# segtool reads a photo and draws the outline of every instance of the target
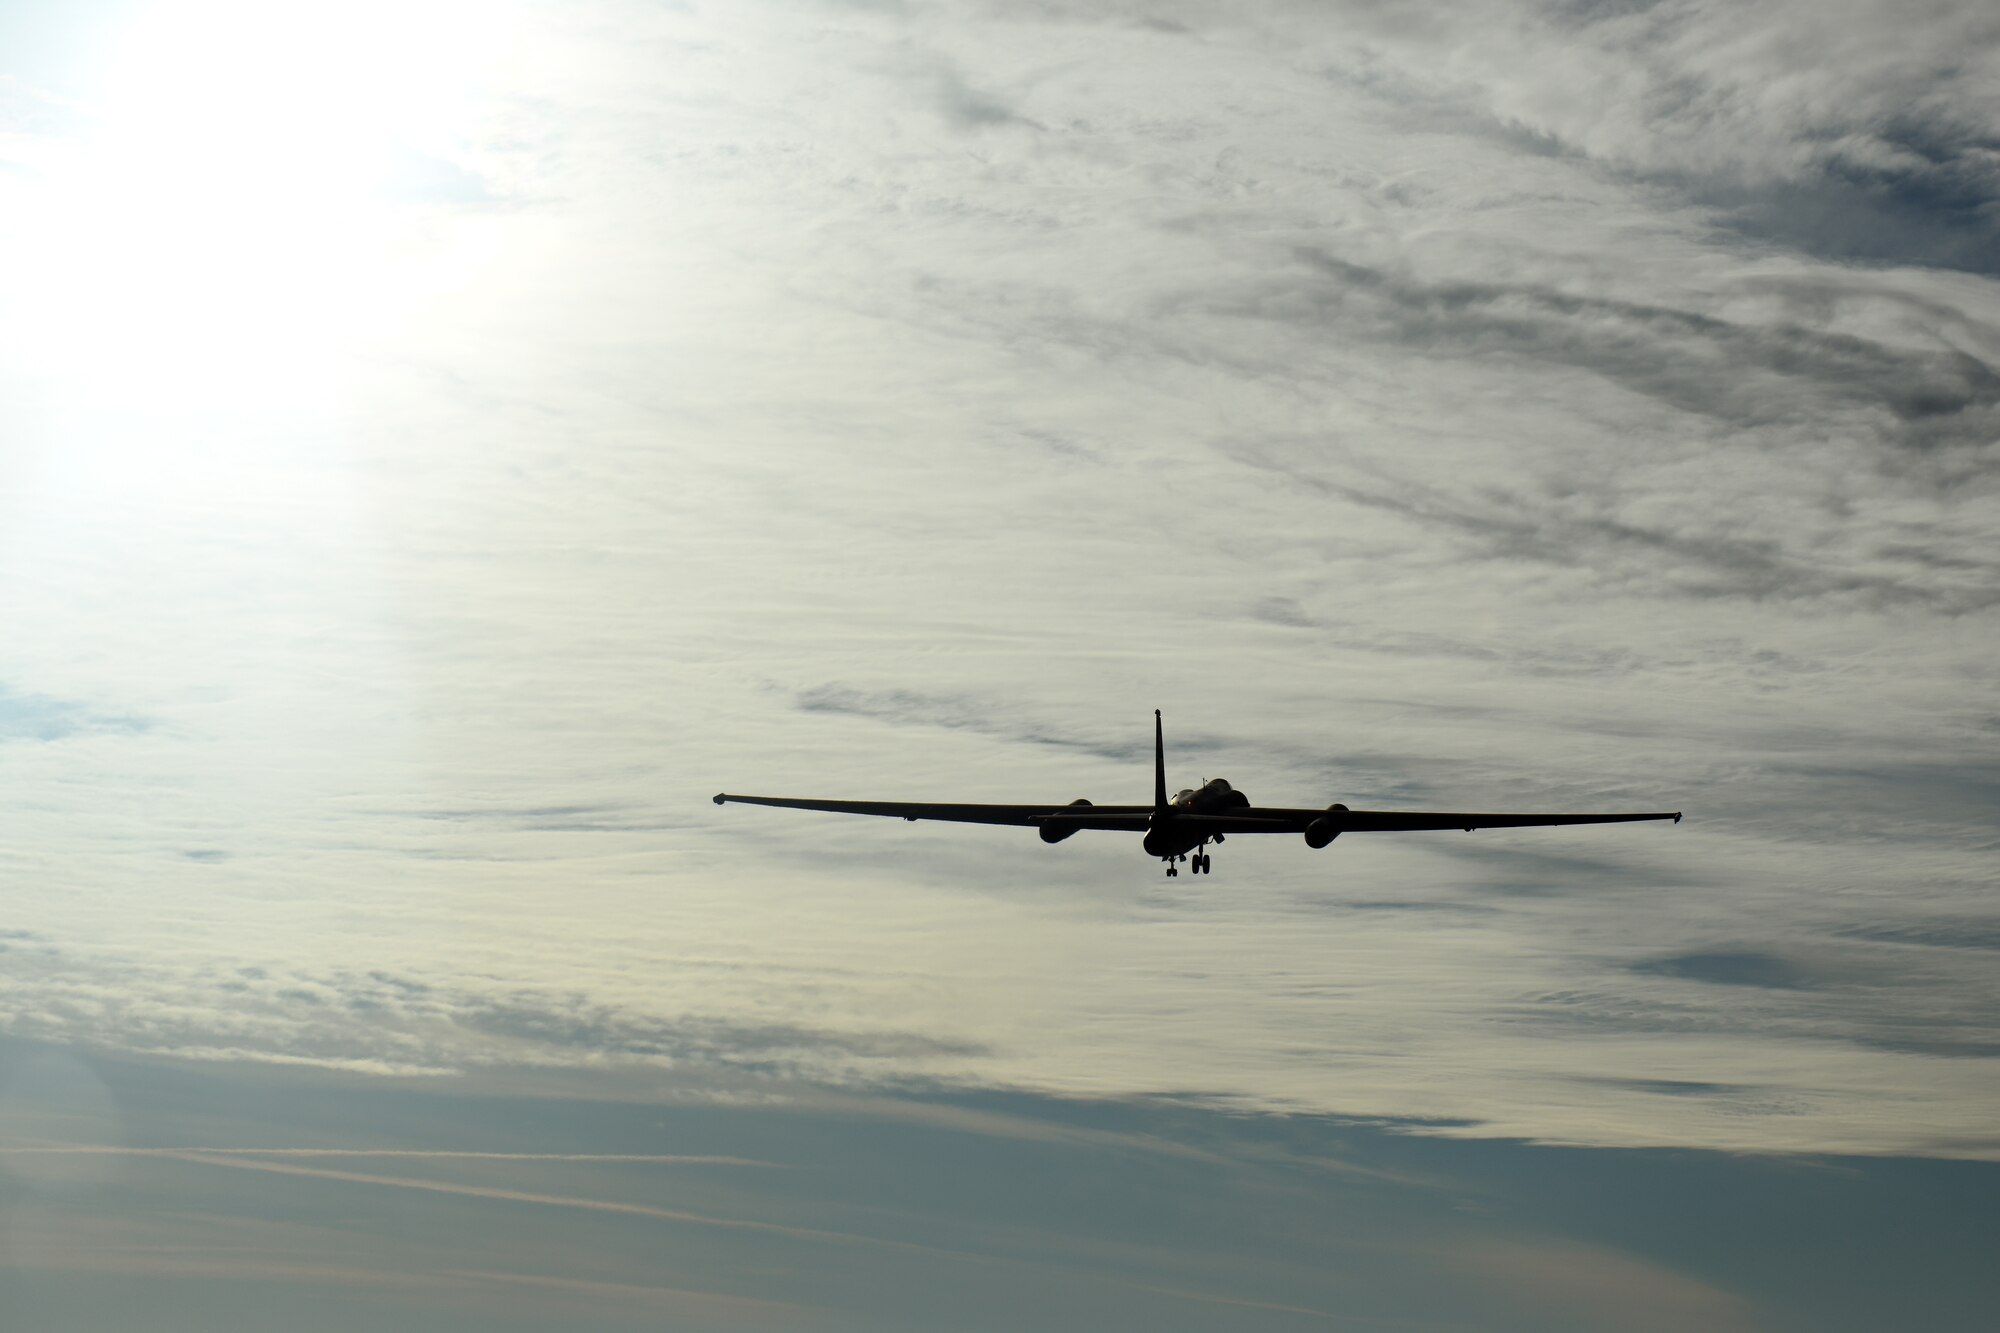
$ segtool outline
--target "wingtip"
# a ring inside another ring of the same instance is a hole
[[[725,804],[727,797],[725,793],[718,793],[713,798],[713,802],[718,805]]]
[[[1673,823],[1678,824],[1682,819],[1682,812],[1675,812],[1673,815]]]

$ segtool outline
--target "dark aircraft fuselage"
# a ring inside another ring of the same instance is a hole
[[[1144,849],[1149,855],[1162,858],[1174,857],[1193,850],[1210,840],[1220,840],[1213,831],[1198,831],[1180,817],[1190,815],[1220,815],[1249,806],[1248,797],[1232,788],[1226,780],[1217,777],[1200,788],[1180,791],[1168,805],[1152,814],[1143,842]]]

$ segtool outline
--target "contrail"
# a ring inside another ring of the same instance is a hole
[[[1040,1267],[1041,1261],[994,1254],[981,1254],[911,1241],[751,1219],[722,1217],[639,1203],[550,1194],[493,1186],[379,1175],[260,1159],[291,1157],[363,1157],[728,1164],[754,1166],[778,1166],[753,1159],[704,1156],[586,1154],[534,1154],[457,1151],[277,1148],[266,1149],[122,1147],[103,1145],[62,1145],[45,1147],[0,1146],[0,1155],[113,1155],[146,1157],[194,1164],[492,1200],[636,1216],[677,1223],[777,1235],[837,1245],[868,1247],[997,1267]],[[1310,1308],[1221,1296],[1112,1278],[1114,1285],[1190,1301],[1326,1318],[1328,1313]]]
[[[860,1245],[985,1262],[984,1257],[915,1242],[748,1219],[719,1217],[639,1203],[540,1193],[500,1187],[371,1174],[183,1150],[140,1150],[149,1155],[195,1164],[462,1196],[646,1217],[666,1221],[773,1234],[846,1245]]]
[[[716,1155],[521,1153],[512,1152],[404,1149],[190,1147],[134,1147],[107,1145],[61,1145],[53,1146],[0,1146],[0,1155],[103,1155],[177,1158],[185,1154],[223,1154],[236,1156],[319,1158],[403,1158],[469,1160],[693,1164],[778,1168],[783,1164],[737,1157]]]

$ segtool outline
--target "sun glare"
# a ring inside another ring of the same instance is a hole
[[[469,116],[505,26],[497,9],[436,0],[390,4],[372,0],[318,6],[201,0],[157,6],[131,25],[95,81],[98,94],[78,110],[78,129],[47,156],[25,221],[36,262],[28,280],[26,360],[57,381],[86,386],[97,406],[133,406],[168,419],[235,420],[327,405],[342,356],[391,320],[423,281],[410,271],[416,210],[399,190],[411,161],[428,163],[447,180],[476,181],[451,162],[470,131]]]

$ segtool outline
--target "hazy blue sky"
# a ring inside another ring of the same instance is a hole
[[[2000,1219],[2000,694],[2000,15],[1976,3],[918,3],[0,2],[0,1316],[26,1327],[784,1328],[1988,1329]],[[1177,784],[1222,775],[1265,804],[1686,810],[1684,825],[1230,842],[1211,876],[1165,880],[1127,836],[1034,836],[710,805],[715,790],[906,799],[1144,801],[1155,706]]]

